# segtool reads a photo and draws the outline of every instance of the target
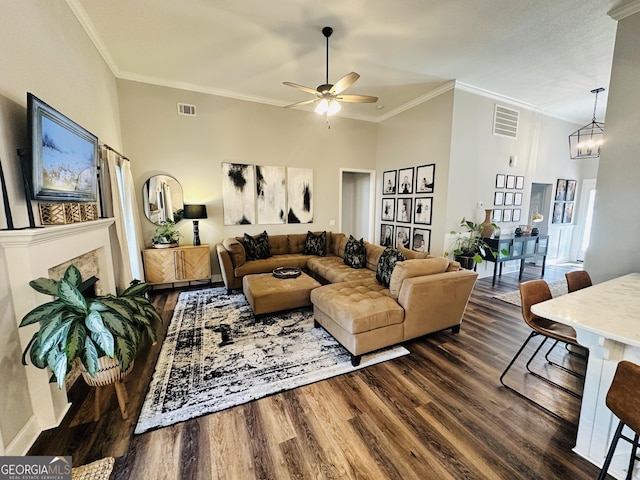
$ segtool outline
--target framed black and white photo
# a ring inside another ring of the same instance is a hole
[[[515,187],[516,179],[514,175],[507,175],[506,180],[506,188],[509,189],[514,189]]]
[[[286,174],[285,167],[275,166],[255,166],[256,176],[257,214],[257,224],[282,224],[287,221],[286,214]]]
[[[222,163],[222,187],[223,209],[223,219],[224,225],[231,225],[252,224],[256,224],[256,207],[255,170],[254,165],[229,163]]]
[[[395,198],[383,198],[382,201],[381,220],[384,221],[391,221],[391,222],[395,220]]]
[[[514,197],[514,205],[517,206],[521,206],[522,204],[523,194],[520,192],[515,192]]]
[[[524,189],[524,176],[516,176],[516,179],[515,188],[520,190]]]
[[[563,179],[558,179],[557,182],[555,200],[558,201],[565,201],[566,198],[567,180]]]
[[[410,242],[411,238],[410,234],[411,228],[409,227],[397,226],[396,229],[397,234],[396,239],[396,246],[401,246],[405,248],[410,249]]]
[[[408,168],[400,169],[398,173],[398,194],[413,194],[413,181],[414,167]]]
[[[397,177],[397,170],[387,171],[383,172],[383,195],[391,195],[396,193]]]
[[[288,202],[287,223],[299,223],[304,224],[313,222],[313,202],[314,198],[313,189],[313,169],[301,168],[287,167],[287,198]]]
[[[394,224],[389,224],[381,223],[380,241],[380,245],[386,247],[394,247]]]
[[[521,209],[513,209],[512,217],[512,221],[515,222],[519,222],[521,218]]]
[[[504,189],[506,184],[506,175],[502,174],[498,174],[497,173],[496,178],[495,188],[500,189]]]
[[[573,213],[574,203],[572,202],[566,202],[564,206],[562,223],[572,223],[572,219]]]
[[[554,207],[553,212],[552,223],[562,223],[563,219],[564,207],[564,202],[554,202]]]
[[[504,209],[503,212],[503,222],[511,222],[512,220],[512,210],[510,209]]]
[[[412,198],[397,198],[396,219],[397,222],[407,223],[411,223],[412,213]]]
[[[414,223],[419,224],[431,225],[432,219],[432,207],[433,197],[415,197],[414,216]]]
[[[504,204],[505,206],[509,206],[513,205],[514,197],[514,193],[512,192],[506,192],[504,198]]]
[[[494,223],[498,223],[502,222],[502,209],[494,209],[492,213],[492,222]]]
[[[494,205],[499,206],[503,205],[504,203],[504,192],[495,192],[494,195]]]
[[[429,165],[418,166],[416,169],[416,193],[434,193],[435,169],[435,164],[427,164]]]
[[[565,200],[569,202],[573,202],[575,199],[576,188],[577,184],[576,180],[567,180],[567,187]]]
[[[431,231],[430,229],[414,228],[413,231],[412,243],[411,250],[418,252],[423,252],[428,253],[430,250],[430,243]]]

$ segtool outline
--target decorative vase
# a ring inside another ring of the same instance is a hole
[[[485,209],[485,217],[484,221],[480,225],[480,235],[487,238],[491,237],[495,230],[495,228],[492,223],[491,219],[493,210],[491,209]]]

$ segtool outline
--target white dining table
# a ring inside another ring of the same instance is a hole
[[[589,355],[578,427],[578,432],[574,451],[596,465],[602,466],[617,424],[618,420],[606,406],[605,399],[619,361],[626,360],[640,364],[640,273],[632,273],[531,306],[531,311],[537,315],[575,328],[578,342],[589,350]],[[616,478],[625,478],[631,448],[628,442],[621,440],[608,473]],[[636,462],[635,479],[640,479],[640,462]]]

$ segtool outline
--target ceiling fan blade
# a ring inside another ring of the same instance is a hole
[[[339,95],[334,98],[340,101],[346,102],[359,103],[374,103],[378,101],[378,97],[369,96],[363,95]]]
[[[308,93],[315,94],[313,95],[319,96],[321,95],[317,90],[297,84],[290,82],[283,82],[283,84],[292,87],[299,89]]]
[[[350,87],[360,76],[360,75],[354,72],[351,72],[343,77],[337,82],[333,86],[330,90],[330,93],[334,94],[338,94],[343,91]]]
[[[314,99],[303,101],[288,105],[287,105],[283,108],[288,108],[305,105],[310,104],[316,102],[320,100],[320,98],[314,98]]]

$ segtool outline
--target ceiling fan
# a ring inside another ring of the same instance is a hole
[[[326,74],[325,83],[314,89],[290,82],[283,82],[284,85],[290,86],[301,90],[305,92],[313,94],[315,98],[288,105],[285,108],[310,104],[318,102],[315,112],[321,115],[331,116],[337,113],[341,108],[340,101],[344,102],[361,103],[374,103],[379,99],[376,97],[363,95],[345,94],[341,93],[347,89],[361,76],[354,72],[349,73],[343,77],[334,84],[329,84],[328,75],[328,60],[329,38],[334,30],[330,27],[326,26],[321,30],[326,39]]]

